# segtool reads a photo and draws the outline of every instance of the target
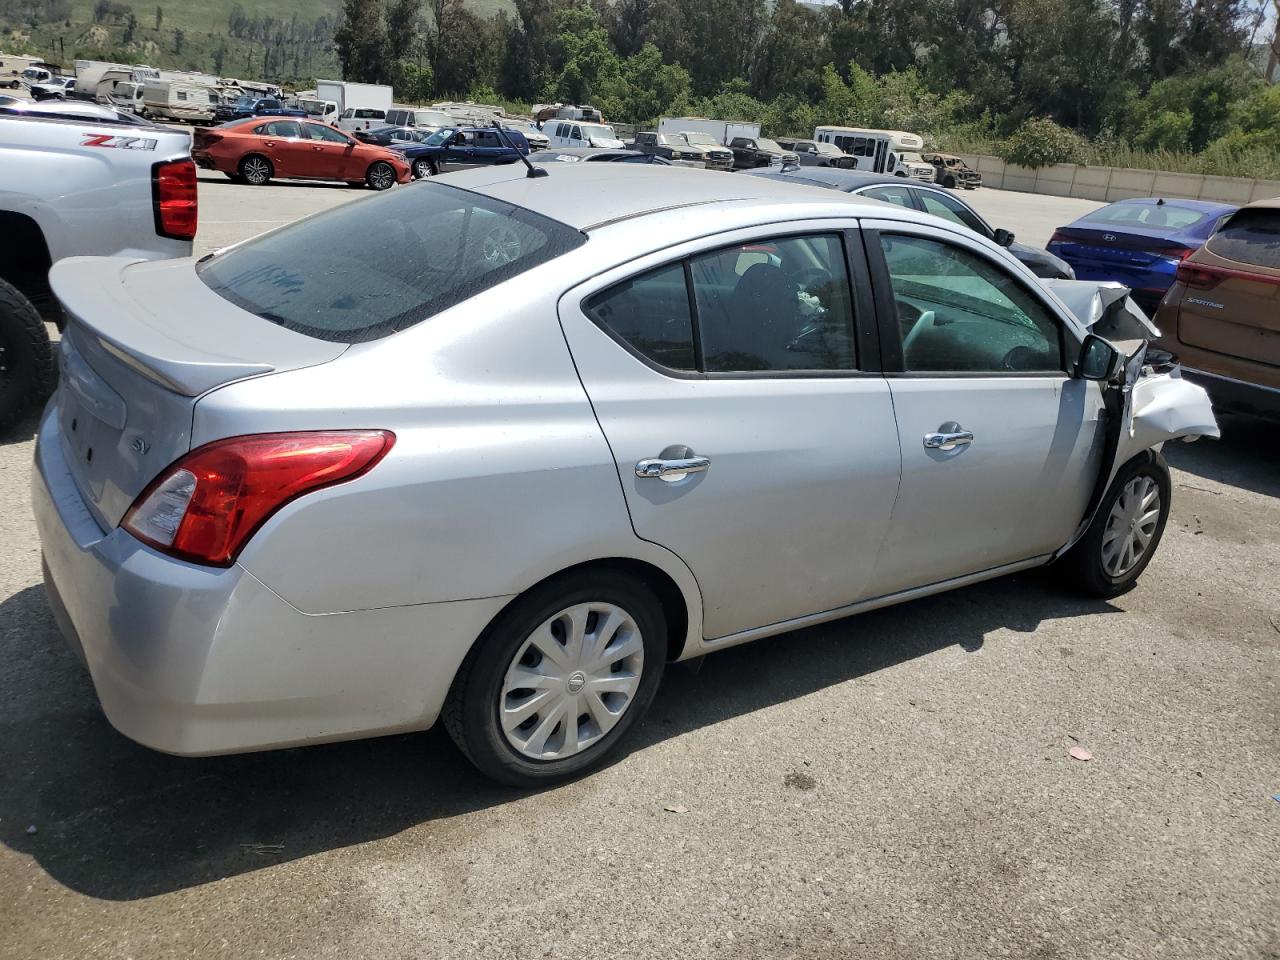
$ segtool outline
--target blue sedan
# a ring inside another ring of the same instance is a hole
[[[500,131],[486,127],[444,127],[432,134],[421,143],[413,144],[392,143],[391,148],[401,152],[411,164],[413,176],[419,179],[471,167],[506,164],[519,161],[521,154],[529,154],[529,144],[520,132],[506,129]]]
[[[1114,280],[1131,287],[1134,299],[1150,314],[1173,283],[1178,265],[1203,245],[1225,217],[1237,210],[1236,206],[1214,202],[1156,198],[1135,198],[1109,204],[1055,231],[1047,247],[1049,251],[1069,263],[1080,280]]]

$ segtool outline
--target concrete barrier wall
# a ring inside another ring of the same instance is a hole
[[[1280,196],[1280,181],[1164,172],[1150,170],[1064,164],[1055,164],[1035,169],[1008,164],[996,157],[983,155],[959,155],[972,167],[982,173],[984,185],[993,188],[1111,202],[1131,197],[1159,196],[1207,200],[1239,204]]]

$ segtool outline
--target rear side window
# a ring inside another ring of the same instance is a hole
[[[1208,249],[1218,256],[1238,262],[1274,269],[1280,269],[1280,208],[1264,208],[1243,209],[1233,215],[1221,229],[1208,242]]]
[[[199,264],[198,275],[211,290],[241,308],[274,323],[323,340],[351,343],[373,340],[412,326],[485,290],[574,249],[587,240],[581,232],[517,206],[432,181],[408,190],[389,191],[327,212],[247,242]]]
[[[647,359],[670,369],[689,371],[696,369],[690,308],[682,263],[676,263],[629,280],[591,297],[584,306],[585,313],[597,323],[620,338]]]
[[[256,128],[254,132],[266,136],[286,138],[295,138],[301,136],[299,125],[296,121],[284,120],[280,121],[273,121]]]

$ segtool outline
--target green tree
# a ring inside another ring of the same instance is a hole
[[[382,5],[376,0],[343,0],[341,11],[341,24],[335,32],[334,41],[344,79],[358,82],[383,83],[387,78],[387,58],[388,38]]]
[[[162,6],[156,6],[154,24],[155,30],[159,31],[162,27],[163,21],[163,10]]]

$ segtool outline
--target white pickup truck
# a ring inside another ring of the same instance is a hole
[[[190,157],[190,133],[159,126],[101,105],[68,101],[0,107],[0,234],[5,240],[0,259],[0,431],[5,429],[50,391],[56,372],[46,322],[61,324],[63,315],[47,284],[50,266],[64,257],[84,255],[124,256],[149,259],[190,256],[197,223],[196,172]]]

